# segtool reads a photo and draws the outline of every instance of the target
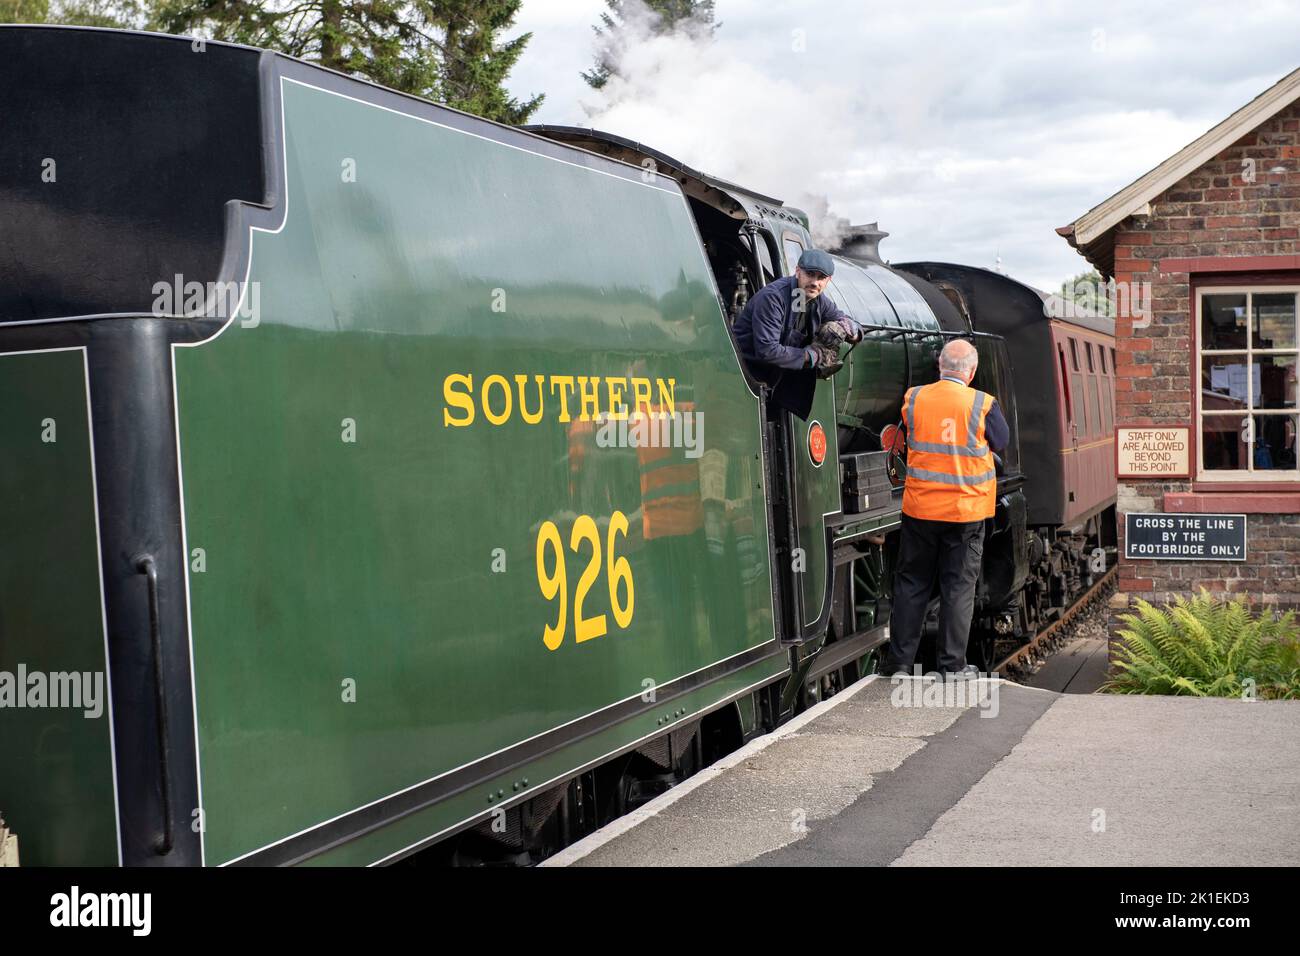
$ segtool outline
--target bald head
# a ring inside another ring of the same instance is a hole
[[[978,363],[978,354],[974,345],[965,339],[953,339],[946,344],[940,353],[939,364],[941,375],[946,374],[962,378],[967,384],[973,379]]]

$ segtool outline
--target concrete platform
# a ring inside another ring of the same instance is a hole
[[[744,748],[642,808],[542,864],[592,866],[1095,865],[1300,865],[1300,703],[1064,694],[990,680],[948,685],[950,696],[928,679],[867,680]]]

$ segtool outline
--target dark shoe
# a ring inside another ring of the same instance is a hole
[[[880,677],[884,678],[888,678],[900,676],[912,676],[903,666],[891,664],[887,657],[882,659],[877,663],[875,674]]]
[[[967,665],[959,671],[953,672],[943,672],[942,677],[945,680],[952,681],[978,679],[983,676],[976,665]]]

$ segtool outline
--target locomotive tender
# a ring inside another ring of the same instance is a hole
[[[836,378],[820,381],[806,422],[778,408],[738,361],[728,323],[753,290],[787,272],[810,241],[806,216],[774,199],[696,172],[642,145],[590,130],[507,128],[266,51],[173,37],[71,28],[0,27],[0,87],[7,90],[0,161],[0,676],[11,675],[0,711],[0,809],[30,864],[386,864],[426,850],[439,859],[536,861],[866,672],[886,631],[903,468],[879,444],[907,386],[932,380],[945,336],[972,335],[983,357],[976,386],[1001,398],[1012,428],[986,551],[972,651],[988,664],[990,633],[1029,633],[1091,579],[1090,549],[1106,545],[1106,471],[1061,442],[1074,420],[1051,422],[1045,389],[1062,394],[1050,335],[1105,342],[1105,323],[1065,331],[1006,278],[953,266],[886,267],[868,234],[843,248],[829,295],[870,329]],[[98,720],[11,680],[17,674],[104,674],[108,701]]]

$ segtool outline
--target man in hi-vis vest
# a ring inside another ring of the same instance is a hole
[[[882,673],[892,674],[912,668],[936,576],[939,582],[940,604],[937,666],[940,675],[976,676],[977,669],[964,663],[982,557],[985,519],[994,516],[997,486],[993,451],[1003,451],[1010,437],[1008,425],[994,397],[969,387],[978,365],[978,351],[968,340],[954,339],[944,347],[939,358],[940,381],[907,390],[903,403],[903,425],[906,432],[907,468],[900,544],[894,582],[890,643]]]

